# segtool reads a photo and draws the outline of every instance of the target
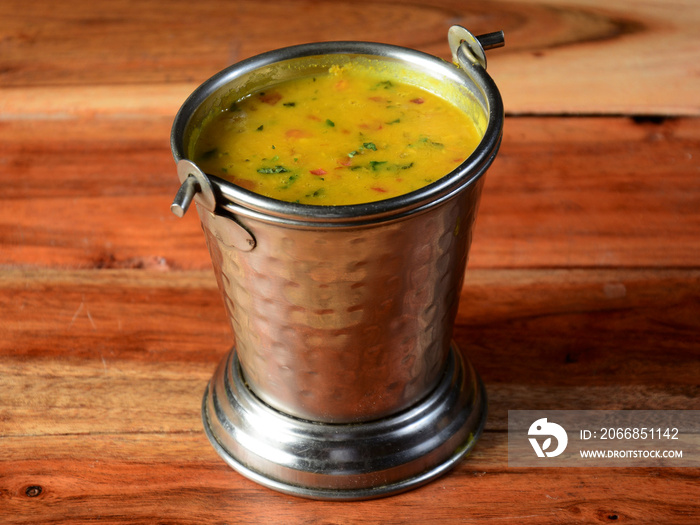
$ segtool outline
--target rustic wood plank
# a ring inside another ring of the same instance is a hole
[[[135,434],[9,438],[0,438],[0,497],[3,503],[4,524],[51,523],[87,524],[98,520],[105,523],[150,522],[180,524],[255,523],[411,524],[468,523],[597,523],[622,522],[691,524],[698,511],[697,487],[691,483],[697,469],[596,469],[580,468],[558,469],[518,469],[506,467],[507,441],[504,433],[486,433],[471,455],[447,475],[422,488],[385,500],[348,503],[314,502],[278,494],[254,484],[231,470],[216,455],[203,434]]]
[[[470,260],[474,267],[679,266],[696,267],[700,250],[700,170],[697,157],[700,145],[700,120],[583,118],[579,119],[507,119],[502,149],[487,177]]]
[[[700,21],[700,11],[692,0],[641,3],[630,0],[560,0],[541,2],[513,0],[523,18],[513,24],[510,41],[518,47],[514,53],[494,54],[488,69],[502,88],[507,107],[514,113],[578,114],[583,113],[679,115],[699,115],[700,109],[696,94],[700,87],[700,78],[690,79],[688,65],[697,61],[700,37],[695,29]],[[646,54],[645,49],[656,47],[651,54]]]
[[[0,264],[39,264],[50,266],[101,268],[108,267],[145,267],[154,269],[208,267],[208,258],[196,212],[179,220],[168,210],[179,185],[168,144],[172,115],[164,118],[140,119],[104,117],[100,118],[35,120],[31,119],[0,123],[0,155],[6,171],[18,183],[8,184],[8,199],[0,214]]]
[[[194,432],[201,428],[199,417],[201,394],[216,365],[231,346],[232,336],[214,280],[209,272],[146,272],[134,270],[52,271],[7,270],[0,275],[0,311],[4,312],[0,335],[0,436],[87,435],[96,432],[117,433]],[[487,385],[490,401],[489,430],[506,430],[508,409],[700,409],[700,361],[698,357],[700,270],[628,270],[468,270],[455,335],[456,342],[476,367]]]
[[[467,271],[455,332],[455,339],[487,383],[490,403],[489,428],[507,429],[507,410],[522,409],[542,410],[553,409],[572,410],[585,408],[612,410],[650,409],[700,409],[700,350],[698,346],[700,298],[700,273],[696,270],[541,270],[531,271],[479,270]]]
[[[148,272],[61,272],[30,274],[20,271],[5,271],[0,276],[0,309],[4,316],[0,335],[0,435],[69,434],[88,434],[96,432],[181,432],[201,428],[199,413],[204,388],[217,362],[234,341],[211,273],[164,275]]]
[[[471,2],[440,0],[427,3],[305,1],[268,1],[262,9],[259,2],[249,0],[233,2],[111,1],[108,7],[96,2],[72,1],[70,9],[57,10],[50,0],[27,2],[5,0],[0,7],[0,33],[4,35],[0,57],[0,86],[13,89],[4,95],[1,110],[20,107],[27,98],[41,100],[44,87],[73,86],[73,90],[57,90],[54,95],[83,105],[91,106],[91,85],[125,86],[136,85],[133,99],[143,96],[146,83],[154,99],[161,89],[168,103],[177,103],[168,84],[197,84],[228,65],[258,53],[298,43],[329,40],[369,40],[408,46],[449,59],[446,32],[452,24],[461,24],[478,33],[504,29],[508,43],[503,50],[492,51],[489,68],[501,87],[509,113],[646,113],[668,115],[699,115],[700,75],[685,75],[698,58],[700,14],[694,0],[639,2],[631,0],[574,0]],[[47,110],[32,103],[40,113]],[[175,90],[188,91],[180,85]]]
[[[528,0],[403,2],[253,1],[114,0],[107,4],[77,0],[61,8],[48,0],[0,2],[0,174],[4,197],[0,212],[0,522],[11,524],[165,523],[180,524],[259,523],[321,524],[494,523],[697,523],[700,515],[700,468],[624,468],[515,469],[507,466],[507,413],[509,409],[700,409],[700,317],[700,235],[700,115],[698,70],[700,10],[695,0]],[[411,47],[449,59],[445,32],[455,22],[480,33],[503,28],[507,47],[489,52],[489,70],[502,91],[508,115],[502,151],[488,174],[454,337],[484,379],[490,399],[487,428],[472,454],[449,474],[420,489],[388,499],[345,504],[316,502],[277,494],[240,477],[218,457],[204,435],[200,415],[201,395],[215,367],[233,342],[196,214],[177,220],[168,210],[178,185],[168,143],[172,118],[183,101],[198,84],[225,66],[266,50],[317,40],[375,40]]]
[[[502,148],[487,177],[470,262],[472,268],[619,266],[696,267],[700,244],[700,170],[697,158],[700,147],[700,119],[666,119],[661,121],[621,118],[508,118]],[[195,212],[178,221],[168,210],[178,184],[168,142],[171,118],[166,116],[144,120],[101,116],[61,120],[16,120],[0,122],[0,157],[4,170],[15,182],[4,187],[5,199],[0,211],[0,264],[95,268],[144,267],[156,269],[201,269],[211,267]]]

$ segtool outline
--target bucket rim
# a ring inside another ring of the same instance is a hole
[[[494,81],[480,64],[462,63],[458,66],[433,55],[415,49],[384,43],[357,41],[329,41],[295,45],[264,52],[231,65],[212,76],[197,87],[178,110],[172,126],[170,141],[172,154],[176,162],[186,158],[185,135],[194,114],[201,105],[217,92],[241,77],[266,67],[297,59],[334,55],[358,56],[403,62],[411,69],[421,70],[417,65],[441,71],[478,89],[483,97],[488,124],[481,140],[469,157],[452,171],[433,182],[414,191],[391,198],[359,204],[335,205],[304,204],[279,200],[252,192],[214,175],[203,174],[209,180],[217,206],[239,215],[271,221],[302,225],[318,223],[341,224],[365,224],[369,222],[390,220],[430,208],[452,197],[473,184],[484,175],[498,152],[503,134],[504,110],[501,95]]]

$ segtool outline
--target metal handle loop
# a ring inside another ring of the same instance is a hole
[[[505,40],[503,31],[498,31],[477,36],[474,35],[465,28],[456,24],[450,28],[448,32],[448,41],[452,53],[453,61],[456,65],[461,65],[460,54],[469,62],[473,64],[478,64],[486,70],[487,64],[485,50],[501,47],[505,46]]]
[[[216,202],[210,181],[206,175],[192,162],[182,158],[177,165],[178,176],[181,182],[181,185],[171,205],[171,210],[177,217],[183,217],[194,199],[206,209],[213,212],[216,207]]]
[[[197,181],[195,176],[189,175],[181,185],[171,205],[171,212],[181,219],[184,216],[196,194],[201,191],[201,188]]]

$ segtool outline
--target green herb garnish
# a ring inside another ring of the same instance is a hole
[[[274,167],[270,167],[260,168],[256,172],[263,174],[274,174],[285,173],[289,171],[288,169],[281,165],[278,165]]]
[[[217,149],[216,147],[212,149],[202,153],[199,157],[200,160],[207,160],[212,158],[218,154],[218,147]]]
[[[419,142],[430,145],[431,146],[440,148],[444,147],[444,144],[442,143],[437,142],[433,141],[427,137],[420,137]]]
[[[393,87],[393,83],[389,80],[385,80],[387,81],[382,81],[373,86],[373,90],[381,88],[386,89],[390,89]]]
[[[371,142],[366,142],[359,148],[348,153],[348,157],[352,158],[356,155],[363,153],[365,149],[373,151],[377,151],[377,148],[375,144]]]
[[[325,190],[324,188],[320,188],[311,193],[306,195],[306,197],[320,197],[324,195],[325,194]]]
[[[290,187],[297,179],[298,178],[298,174],[292,174],[287,178],[283,184],[282,183],[281,189],[286,189]]]

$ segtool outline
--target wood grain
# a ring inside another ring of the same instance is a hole
[[[514,409],[700,409],[700,118],[700,10],[695,0],[538,0],[398,2],[394,0],[197,1],[133,0],[55,2],[6,0],[0,3],[0,284],[0,524],[301,524],[603,523],[696,524],[700,519],[700,468],[617,468],[515,469],[507,465],[507,413]],[[204,387],[233,341],[195,212],[177,220],[168,210],[178,184],[168,143],[175,112],[197,85],[226,66],[264,51],[304,42],[347,39],[385,42],[415,48],[449,60],[446,30],[455,23],[480,33],[504,29],[507,47],[488,52],[489,70],[502,92],[508,114],[502,148],[487,177],[454,335],[456,342],[482,376],[490,399],[486,431],[471,455],[447,475],[419,489],[392,498],[343,504],[311,501],[274,493],[239,476],[218,457],[202,432],[200,405]]]
[[[367,40],[407,46],[449,59],[446,32],[452,24],[462,24],[478,34],[501,29],[506,32],[507,48],[490,52],[490,71],[500,85],[510,113],[634,113],[672,115],[700,115],[697,97],[700,87],[696,58],[700,39],[697,29],[700,19],[694,0],[655,2],[580,0],[515,0],[488,2],[441,0],[425,3],[382,1],[338,2],[334,1],[268,1],[263,8],[257,1],[217,2],[148,1],[124,0],[110,2],[107,10],[98,2],[73,2],[70,9],[56,10],[50,0],[27,2],[5,0],[0,7],[0,34],[4,35],[0,60],[0,86],[30,88],[73,86],[88,105],[90,85],[150,85],[156,94],[161,86],[176,83],[197,84],[232,63],[268,50],[306,42],[334,40]],[[24,90],[13,90],[3,104],[15,107],[24,96]]]
[[[626,118],[586,118],[562,119],[533,117],[508,119],[502,148],[487,177],[469,265],[475,268],[551,267],[695,267],[700,247],[700,163],[700,120],[683,118],[654,121]],[[164,117],[145,121],[138,119],[17,120],[0,123],[0,153],[7,171],[18,183],[6,185],[4,206],[0,207],[0,264],[100,268],[204,269],[211,266],[195,212],[178,221],[168,210],[179,184],[168,145],[170,119]]]
[[[216,365],[232,344],[231,333],[213,277],[209,272],[140,272],[121,270],[59,272],[6,270],[0,280],[0,305],[5,322],[0,335],[0,436],[86,434],[99,427],[100,432],[190,432],[199,429],[199,406],[205,386]],[[700,409],[700,363],[696,348],[700,322],[697,315],[700,298],[700,272],[696,270],[561,270],[468,270],[454,340],[479,371],[489,390],[490,408],[489,430],[505,431],[507,409],[661,409],[677,407]]]
[[[258,487],[229,469],[215,454],[201,434],[97,435],[81,437],[82,446],[76,449],[73,437],[6,439],[2,449],[19,460],[3,465],[3,491],[0,495],[8,524],[55,523],[87,524],[99,521],[104,523],[243,524],[350,524],[385,523],[395,525],[410,523],[440,524],[445,523],[574,523],[691,523],[698,510],[687,469],[576,469],[574,484],[570,480],[572,475],[561,469],[504,469],[506,446],[505,434],[486,433],[471,456],[450,473],[427,486],[389,499],[349,503],[316,502],[282,495]],[[32,498],[26,495],[29,487],[41,487],[41,494]]]
[[[5,318],[0,339],[0,494],[5,523],[147,523],[293,523],[356,524],[369,522],[397,524],[458,522],[595,523],[617,519],[630,522],[690,523],[697,514],[697,469],[511,469],[507,467],[507,409],[625,409],[700,408],[697,383],[700,367],[693,350],[700,276],[696,270],[607,270],[473,270],[465,282],[456,339],[486,381],[490,399],[488,429],[472,455],[451,473],[423,488],[386,500],[344,504],[314,502],[276,494],[241,477],[220,461],[202,433],[198,407],[208,378],[231,341],[213,278],[208,272],[155,272],[131,270],[47,271],[6,270],[0,279],[0,307]],[[628,345],[625,339],[641,318],[646,318],[645,340]],[[614,351],[615,339],[626,348],[624,359]]]

